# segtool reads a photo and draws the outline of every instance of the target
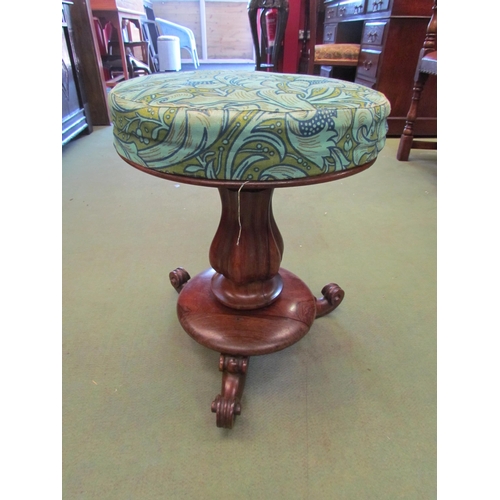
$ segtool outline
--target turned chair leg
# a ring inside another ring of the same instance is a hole
[[[412,98],[410,108],[408,112],[406,123],[401,137],[396,157],[400,161],[408,161],[414,138],[414,124],[417,118],[419,105],[422,91],[429,75],[425,73],[420,72],[418,78],[414,83]]]

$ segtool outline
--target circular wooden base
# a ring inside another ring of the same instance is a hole
[[[238,310],[227,307],[219,302],[212,292],[211,281],[215,271],[211,269],[207,270],[191,279],[184,285],[178,299],[177,312],[180,323],[186,332],[195,340],[204,346],[221,353],[247,356],[267,354],[281,350],[297,342],[308,332],[316,317],[316,299],[307,286],[296,276],[281,267],[279,273],[283,281],[283,289],[277,300],[268,306],[250,311]]]

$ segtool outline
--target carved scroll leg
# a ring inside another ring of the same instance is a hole
[[[232,429],[236,416],[241,414],[241,406],[240,402],[243,392],[247,369],[249,361],[249,357],[245,356],[236,356],[221,354],[219,365],[219,369],[223,372],[222,381],[222,393],[218,395],[212,403],[211,408],[212,412],[216,414],[216,427]]]
[[[188,272],[184,268],[180,267],[169,273],[169,278],[172,285],[179,294],[183,287],[189,280],[191,278]]]
[[[338,307],[342,301],[344,297],[345,293],[338,285],[334,283],[330,283],[324,287],[321,292],[323,297],[316,299],[316,318],[323,316],[331,312]]]

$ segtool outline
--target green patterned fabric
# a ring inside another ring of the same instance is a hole
[[[374,159],[385,143],[390,105],[384,95],[358,84],[315,76],[235,71],[199,71],[152,75],[128,80],[117,85],[109,94],[114,132],[114,146],[121,156],[143,167],[165,173],[218,180],[267,181],[302,178],[336,172],[362,165]]]

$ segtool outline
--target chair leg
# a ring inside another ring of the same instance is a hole
[[[408,161],[410,150],[411,150],[414,136],[414,123],[417,118],[418,108],[422,92],[429,75],[425,73],[420,72],[418,78],[414,83],[412,98],[410,107],[408,113],[406,123],[400,141],[397,153],[397,159],[400,161]]]
[[[189,46],[185,45],[186,46],[181,47],[181,49],[185,49],[189,54],[194,66],[194,69],[197,69],[199,64],[197,64],[197,59],[196,59],[194,50]]]
[[[197,50],[195,46],[193,47],[191,47],[191,55],[194,65],[195,69],[199,68],[200,65],[197,53]]]

